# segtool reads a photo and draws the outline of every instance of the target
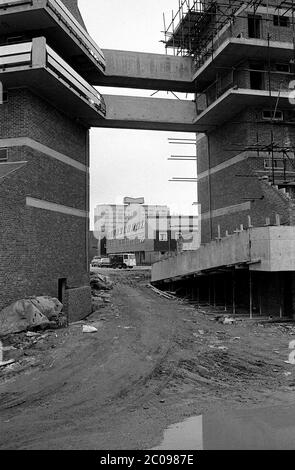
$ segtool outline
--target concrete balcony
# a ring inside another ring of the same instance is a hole
[[[270,41],[269,45],[267,40],[262,39],[238,38],[229,37],[223,41],[221,45],[216,50],[194,74],[192,78],[195,84],[195,88],[197,92],[201,92],[211,84],[215,79],[217,70],[228,70],[246,60],[259,60],[264,61],[269,59],[273,62],[286,63],[294,58],[294,50],[293,43],[287,42]]]
[[[103,53],[98,46],[60,0],[0,0],[0,32],[0,41],[1,39],[1,34],[5,34],[5,39],[6,43],[9,41],[13,42],[17,39],[22,42],[29,40],[36,36],[45,36],[49,45],[59,54],[76,70],[86,79],[91,82],[105,70],[105,61]]]
[[[27,87],[48,101],[61,111],[73,117],[74,116],[88,127],[95,126],[98,122],[104,118],[106,112],[104,100],[100,94],[90,85],[55,52],[52,48],[47,45],[45,38],[36,38],[29,42],[0,47],[0,80],[3,85],[5,91],[17,87]]]
[[[197,117],[195,121],[195,128],[197,132],[200,132],[211,129],[227,121],[231,121],[233,117],[245,108],[253,106],[258,108],[275,109],[279,101],[279,109],[294,109],[294,104],[291,104],[290,99],[290,94],[291,90],[287,91],[279,91],[257,90],[245,88],[230,87],[209,105],[209,106],[204,109],[200,109],[197,101]]]

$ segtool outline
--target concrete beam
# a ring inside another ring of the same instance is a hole
[[[196,107],[195,102],[182,100],[172,99],[147,98],[126,96],[108,95],[103,95],[107,108],[106,118],[98,121],[95,127],[112,128],[140,129],[151,130],[173,131],[186,132],[195,132],[195,125],[193,124],[196,118]]]
[[[156,282],[199,273],[228,266],[233,266],[242,263],[248,263],[250,271],[274,272],[291,271],[295,271],[295,260],[294,256],[295,248],[295,226],[284,226],[272,227],[260,227],[234,234],[226,238],[203,245],[199,249],[194,251],[184,252],[176,256],[155,263],[152,267],[152,282]]]
[[[94,84],[112,87],[120,87],[144,89],[159,90],[168,90],[182,92],[194,92],[193,75],[193,63],[191,57],[178,57],[166,55],[125,51],[108,50],[104,49],[103,52],[106,62],[106,70],[104,76],[99,76]]]

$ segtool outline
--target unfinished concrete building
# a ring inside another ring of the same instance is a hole
[[[0,308],[19,298],[35,295],[56,295],[64,302],[71,318],[84,317],[91,309],[88,248],[89,152],[89,127],[143,129],[198,133],[199,201],[202,207],[203,246],[197,251],[183,254],[153,265],[153,283],[179,282],[194,295],[216,304],[222,302],[235,312],[241,305],[253,314],[274,313],[282,316],[293,314],[295,261],[294,256],[293,182],[294,172],[294,106],[289,86],[294,77],[294,8],[292,2],[250,0],[245,2],[224,0],[196,2],[182,1],[170,28],[166,27],[166,45],[175,55],[140,53],[129,51],[101,50],[87,32],[75,0],[0,0],[0,216],[1,245],[0,250]],[[94,86],[137,88],[195,93],[196,100],[147,98],[99,94]]]
[[[169,27],[165,30],[167,48],[172,48],[176,54],[192,56],[195,65],[196,123],[205,131],[197,136],[198,190],[202,224],[202,248],[198,251],[154,265],[153,280],[177,283],[184,295],[191,295],[194,299],[237,312],[250,312],[250,315],[294,315],[295,280],[294,276],[295,258],[294,244],[295,202],[295,162],[294,158],[295,140],[295,109],[291,91],[294,87],[294,8],[293,1],[218,1],[183,2]]]

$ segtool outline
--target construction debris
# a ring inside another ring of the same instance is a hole
[[[29,331],[26,333],[27,338],[28,337],[32,337],[30,338],[35,337],[37,337],[41,334]]]
[[[152,291],[164,298],[171,300],[175,300],[178,298],[174,295],[165,291],[162,291],[158,289],[152,285],[148,285],[148,287],[152,289]]]
[[[82,333],[94,333],[98,332],[98,329],[92,326],[88,325],[83,325],[82,331],[84,332]]]
[[[58,326],[59,318],[60,318],[63,306],[57,299],[49,297],[36,297],[27,299],[19,300],[4,309],[0,313],[0,336],[3,336],[24,331],[31,329],[44,329]]]
[[[97,291],[101,290],[103,291],[107,290],[111,290],[113,287],[113,283],[108,276],[105,276],[100,274],[96,272],[91,272],[90,275],[90,284],[92,289],[92,293],[95,295]]]
[[[0,367],[5,367],[14,363],[16,361],[12,359],[11,360],[5,361],[0,362]]]

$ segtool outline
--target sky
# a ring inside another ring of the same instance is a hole
[[[90,195],[90,220],[92,225],[94,208],[97,204],[122,203],[124,196],[137,197],[144,197],[147,204],[161,204],[170,206],[174,213],[195,214],[196,208],[192,205],[197,199],[197,183],[174,183],[167,181],[173,177],[196,177],[196,162],[172,162],[166,160],[172,155],[193,155],[195,151],[194,146],[172,145],[168,143],[168,137],[193,138],[193,134],[153,131],[110,129],[91,129]],[[179,0],[78,0],[80,10],[89,33],[101,49],[111,49],[158,53],[165,53],[163,38],[163,13],[165,13],[167,23],[172,14],[172,8],[177,9]],[[120,94],[150,96],[154,90],[130,90],[106,88],[100,87],[99,92],[109,94]],[[155,97],[176,99],[170,94],[162,92]],[[183,100],[186,95],[177,95]]]

